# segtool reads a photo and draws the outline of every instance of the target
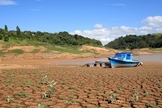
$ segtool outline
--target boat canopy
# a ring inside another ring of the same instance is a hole
[[[133,52],[122,52],[120,53],[116,53],[114,57],[113,56],[114,59],[125,60],[133,60],[132,53]]]

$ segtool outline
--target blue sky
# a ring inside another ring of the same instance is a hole
[[[18,25],[22,32],[26,30],[33,31],[38,31],[54,33],[62,31],[66,31],[72,34],[78,34],[86,37],[93,38],[99,40],[104,44],[109,42],[120,36],[123,36],[131,34],[141,35],[151,33],[157,33],[162,32],[162,7],[161,9],[162,0],[0,0],[0,28],[4,28],[4,25],[7,25],[9,30],[15,30]]]

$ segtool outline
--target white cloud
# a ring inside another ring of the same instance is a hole
[[[133,34],[138,31],[138,28],[130,27],[126,26],[122,26],[120,27],[113,27],[109,30],[111,30],[111,35],[114,36],[121,36],[129,34]]]
[[[153,28],[148,26],[144,26],[138,29],[141,31],[151,31],[152,29]]]
[[[157,32],[162,32],[162,16],[150,16],[148,17],[141,22],[144,23],[146,25],[145,30],[145,32],[149,33],[151,31],[157,33],[155,32],[159,33]],[[147,28],[146,29],[146,27],[147,27]]]
[[[94,28],[99,29],[103,28],[102,24],[96,24],[95,23]]]
[[[82,30],[76,30],[70,34],[77,34],[87,37],[99,40],[104,44],[106,44],[111,41],[118,37],[127,35],[131,34],[142,35],[152,33],[162,32],[162,16],[151,16],[149,17],[148,17],[142,21],[143,25],[144,23],[145,25],[138,28],[136,27],[122,26],[118,27],[114,27],[108,28],[102,26],[104,25],[100,24],[96,24],[94,25],[92,30],[86,30],[80,31]]]
[[[11,0],[0,0],[0,5],[17,5],[17,3],[15,1]]]
[[[108,38],[104,37],[99,40],[103,43],[101,44],[107,44],[109,42],[114,40],[116,38],[110,38],[106,37]]]
[[[156,32],[161,33],[162,33],[162,26],[161,28],[157,28],[156,31]]]
[[[123,26],[119,27],[105,28],[100,25],[102,24],[95,24],[94,27],[94,29],[90,30],[86,30],[80,31],[82,30],[76,30],[72,33],[70,34],[77,34],[87,37],[99,40],[104,44],[106,44],[111,41],[118,37],[123,36],[130,34],[136,34],[133,32],[135,32],[139,29],[130,27]]]
[[[147,18],[143,20],[143,24],[144,22],[147,26],[156,27],[162,27],[162,16],[149,16],[151,17],[147,17]]]
[[[139,31],[139,34],[148,34],[150,30],[151,31],[152,31],[152,27],[146,26],[142,26],[144,27],[140,27],[138,31]]]

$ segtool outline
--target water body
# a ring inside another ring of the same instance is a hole
[[[139,60],[141,62],[162,62],[162,53],[155,53],[153,54],[141,55],[137,56],[133,56],[135,60]],[[87,63],[95,63],[95,61],[101,61],[108,62],[109,61],[107,57],[103,58],[95,58],[91,60],[83,60],[85,61],[80,60],[76,61],[78,60],[74,60],[62,62],[53,63],[55,64],[60,65],[83,65]]]
[[[162,62],[162,53],[153,53],[155,54],[142,55],[138,56],[134,56],[134,59],[144,62]]]

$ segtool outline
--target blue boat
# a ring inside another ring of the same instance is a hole
[[[134,60],[132,54],[132,52],[120,52],[122,53],[117,53],[113,56],[115,57],[109,58],[110,63],[110,67],[112,68],[121,67],[135,67],[143,64],[143,63],[137,60]]]

